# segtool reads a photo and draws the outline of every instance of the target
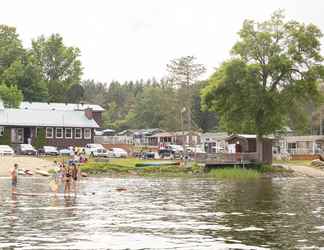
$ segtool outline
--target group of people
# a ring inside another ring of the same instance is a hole
[[[70,164],[65,164],[61,162],[54,161],[55,167],[56,165],[55,171],[56,169],[53,180],[51,187],[53,192],[57,192],[59,188],[59,187],[62,183],[64,186],[64,193],[70,193],[71,191],[71,185],[73,185],[73,188],[74,192],[77,192],[77,184],[79,179],[80,181],[81,174],[79,166],[74,161],[68,163]]]
[[[78,187],[78,181],[80,180],[81,174],[79,165],[77,165],[74,161],[68,163],[70,164],[65,164],[61,162],[54,161],[55,172],[51,181],[49,184],[53,192],[57,193],[59,189],[63,184],[64,189],[64,193],[70,193],[71,191],[71,186],[73,186],[73,190],[76,194]],[[10,170],[11,181],[12,187],[12,192],[14,193],[18,192],[16,191],[18,180],[18,165],[19,164],[15,163],[13,169]]]

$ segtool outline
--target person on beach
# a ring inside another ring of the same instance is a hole
[[[16,163],[15,162],[14,167],[10,172],[12,183],[12,192],[15,193],[16,191],[17,184],[18,178],[18,164]]]

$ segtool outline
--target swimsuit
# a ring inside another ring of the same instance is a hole
[[[12,186],[15,187],[17,186],[17,178],[13,178],[15,179],[12,179]]]

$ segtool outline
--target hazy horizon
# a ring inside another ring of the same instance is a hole
[[[324,8],[324,3],[319,1],[290,0],[284,1],[261,1],[253,0],[241,2],[230,0],[223,2],[209,0],[201,1],[194,0],[188,1],[181,0],[175,1],[124,0],[116,2],[95,0],[75,1],[77,0],[48,2],[33,0],[26,2],[16,0],[3,2],[0,23],[6,25],[15,26],[25,47],[30,47],[31,39],[43,35],[48,36],[54,33],[62,34],[66,45],[77,47],[81,50],[81,61],[84,68],[82,79],[91,79],[102,82],[120,81],[145,79],[153,77],[160,79],[166,75],[166,65],[172,59],[189,55],[197,56],[197,62],[204,64],[207,69],[206,77],[212,73],[217,66],[229,57],[229,51],[238,38],[237,33],[245,19],[253,19],[257,21],[268,19],[275,10],[284,9],[288,20],[292,19],[302,22],[313,23],[324,30],[324,23],[321,16]]]

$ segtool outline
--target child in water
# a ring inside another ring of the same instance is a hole
[[[17,179],[18,175],[18,164],[16,163],[15,162],[14,167],[10,172],[12,183],[12,192],[15,193],[16,191],[17,184],[18,178]]]

